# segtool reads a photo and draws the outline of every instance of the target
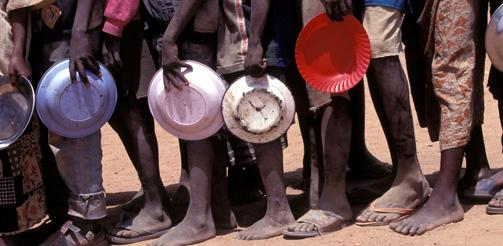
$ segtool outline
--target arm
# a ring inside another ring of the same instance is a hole
[[[23,9],[13,10],[9,14],[10,23],[12,27],[14,47],[10,61],[9,68],[9,74],[11,83],[15,83],[17,75],[23,75],[29,78],[31,75],[31,71],[28,66],[25,59],[25,53],[27,21],[29,9],[27,8],[21,8]]]
[[[104,15],[106,18],[103,29],[103,32],[116,37],[122,37],[122,33],[125,26],[135,19],[138,14],[140,4],[140,0],[109,0],[106,7]]]
[[[85,70],[86,67],[99,76],[100,76],[99,65],[93,54],[90,37],[87,33],[88,25],[91,14],[93,10],[95,0],[79,0],[77,4],[77,8],[73,26],[69,52],[70,64],[69,69],[72,82],[76,82],[77,80],[76,74],[77,70],[84,83],[89,83]]]
[[[122,68],[122,63],[120,55],[121,41],[122,34],[125,26],[129,24],[138,14],[140,4],[140,0],[109,0],[105,10],[105,14],[106,19],[104,24],[103,31],[105,35],[104,39],[105,47],[103,51],[103,57],[105,65],[117,72]]]
[[[181,89],[183,85],[189,83],[182,73],[180,69],[182,67],[190,68],[190,65],[180,60],[178,56],[178,52],[177,41],[180,35],[186,27],[188,23],[192,20],[203,0],[183,0],[179,5],[167,29],[164,34],[162,41],[163,46],[162,49],[162,65],[164,76],[164,83],[167,90],[168,90],[173,86],[176,88]]]
[[[325,6],[326,12],[330,19],[332,20],[339,21],[343,21],[342,17],[348,14],[351,14],[352,4],[352,0],[320,0],[323,5]]]
[[[270,5],[271,0],[252,0],[251,3],[250,37],[249,38],[248,52],[245,62],[245,68],[248,74],[254,77],[259,77],[264,75],[267,64],[263,59],[263,48],[261,42],[263,31],[266,23]]]

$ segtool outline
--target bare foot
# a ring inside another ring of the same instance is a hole
[[[242,240],[254,240],[267,239],[282,235],[282,231],[290,224],[294,222],[295,220],[292,214],[288,211],[288,215],[282,216],[274,216],[279,218],[273,218],[273,216],[267,216],[267,215],[263,218],[255,223],[251,226],[238,233],[237,239]]]
[[[394,223],[390,224],[390,228],[400,234],[413,236],[417,235],[421,235],[440,226],[461,221],[464,216],[464,211],[460,204],[458,199],[456,198],[453,203],[447,206],[441,202],[428,201],[423,208],[422,208],[416,213],[407,219]]]
[[[382,196],[373,203],[376,208],[398,208],[413,209],[423,204],[428,198],[430,192],[430,188],[428,183],[425,179],[421,179],[417,181],[402,182],[398,185],[394,185]],[[366,209],[357,217],[356,221],[362,223],[377,222],[380,224],[387,224],[399,218],[401,215],[397,213],[385,213],[373,211]]]
[[[153,242],[152,242],[151,246],[177,246],[194,244],[202,242],[212,238],[216,235],[216,232],[212,217],[211,216],[206,219],[201,220],[201,218],[186,217],[182,222],[176,226],[172,228],[165,234],[161,237]]]
[[[107,236],[109,240],[113,242],[115,237],[117,240],[126,239],[136,238],[146,236],[142,234],[152,234],[156,232],[164,231],[171,227],[172,223],[171,219],[165,211],[156,211],[156,209],[143,208],[139,212],[134,215],[126,217],[115,226],[107,231]]]

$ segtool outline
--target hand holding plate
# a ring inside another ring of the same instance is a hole
[[[76,75],[78,71],[80,77],[85,84],[88,84],[89,82],[85,69],[89,69],[93,73],[101,77],[101,74],[99,69],[99,65],[96,59],[93,54],[91,46],[91,42],[88,34],[83,33],[83,34],[76,33],[72,35],[69,55],[70,63],[69,67],[70,73],[70,77],[72,82],[77,82],[77,77]]]
[[[107,67],[111,69],[115,72],[119,72],[122,66],[123,66],[122,61],[120,56],[121,42],[121,38],[109,34],[105,34],[104,42],[105,44],[103,52],[103,56],[104,62]]]
[[[249,75],[256,78],[264,76],[267,67],[267,63],[265,59],[263,59],[263,48],[261,44],[256,44],[258,45],[250,45],[245,61],[245,69],[248,75]]]
[[[10,61],[8,70],[10,79],[10,83],[15,84],[17,84],[17,77],[18,75],[22,75],[28,78],[32,77],[31,76],[31,70],[25,60],[24,57],[16,56],[13,55]]]
[[[352,1],[350,0],[320,0],[321,2],[325,7],[326,13],[329,17],[332,20],[339,21],[343,21],[343,16],[350,14],[351,14],[352,5]]]
[[[178,56],[178,48],[175,42],[164,39],[163,41],[162,54],[162,63],[164,82],[165,89],[169,91],[173,85],[177,89],[181,90],[183,86],[189,83],[184,75],[181,70],[182,66],[188,69],[193,69],[190,65],[185,62],[181,61]]]

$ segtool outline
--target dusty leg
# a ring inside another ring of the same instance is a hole
[[[265,217],[239,233],[238,239],[245,240],[266,239],[281,235],[284,227],[293,222],[294,218],[291,212],[286,195],[283,174],[283,157],[281,144],[279,139],[272,142],[264,144],[253,144],[256,151],[257,161],[259,168],[262,181],[265,187],[267,198],[267,208]]]
[[[337,96],[333,101],[332,105],[324,109],[322,124],[322,132],[324,159],[324,185],[318,205],[316,209],[333,212],[337,215],[341,216],[343,220],[348,220],[352,218],[352,211],[346,195],[346,167],[348,159],[351,140],[351,114],[348,100]],[[309,232],[319,230],[313,224],[307,223],[293,223],[288,227],[288,231],[297,232]]]
[[[459,202],[456,190],[458,179],[458,175],[461,168],[463,155],[463,148],[444,150],[441,155],[441,164],[439,178],[436,184],[429,200],[419,211],[410,217],[402,221],[396,223],[392,223],[390,227],[397,232],[406,235],[420,235],[439,226],[460,221],[463,219],[464,212]]]
[[[396,176],[390,189],[382,196],[376,200],[374,205],[378,208],[414,208],[418,206],[427,199],[429,191],[429,186],[422,172],[417,159],[416,151],[415,138],[409,100],[409,93],[407,83],[397,56],[372,59],[368,75],[372,98],[378,115],[387,139],[393,161],[396,166]],[[368,209],[357,218],[357,222],[383,222],[388,223],[401,216],[395,213],[381,213],[372,211]]]
[[[365,106],[364,83],[361,83],[350,91],[351,100],[350,105],[350,110],[352,119],[352,124],[351,147],[348,166],[351,170],[351,177],[367,179],[368,178],[383,178],[391,175],[391,170],[390,166],[377,159],[367,148],[365,140]]]
[[[225,140],[215,137],[210,140],[212,140],[215,156],[213,168],[212,188],[211,195],[211,201],[212,213],[216,228],[221,229],[233,229],[237,227],[237,221],[235,216],[231,209],[229,197],[228,198],[227,186],[226,171],[228,159],[226,144]]]
[[[159,172],[159,167],[157,142],[154,131],[154,124],[152,116],[150,116],[146,99],[136,99],[135,95],[130,94],[119,102],[113,117],[110,122],[112,126],[118,133],[135,167],[142,185],[144,196],[144,202],[142,208],[133,215],[122,222],[131,225],[140,227],[145,230],[150,231],[158,231],[167,229],[172,225],[167,210],[167,197]],[[108,231],[109,235],[125,238],[138,237],[138,232],[116,228]]]
[[[183,221],[171,229],[159,239],[151,244],[155,246],[178,245],[186,245],[198,243],[210,239],[216,235],[216,231],[211,210],[211,188],[213,164],[215,158],[215,154],[210,138],[198,141],[187,141],[188,165],[190,184],[190,204],[188,208],[187,213]]]

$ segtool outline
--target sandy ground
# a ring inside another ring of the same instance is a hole
[[[220,232],[217,237],[204,243],[204,245],[293,245],[301,243],[308,245],[435,245],[501,245],[503,241],[503,216],[488,216],[485,212],[485,204],[464,200],[465,218],[461,223],[441,227],[420,237],[414,237],[402,236],[391,231],[388,227],[364,228],[352,225],[340,231],[321,237],[299,241],[286,240],[281,237],[268,240],[249,242],[240,241],[235,239],[237,230],[232,232]],[[105,187],[108,194],[110,213],[115,215],[118,210],[117,205],[128,200],[140,187],[138,179],[133,167],[116,133],[107,125],[103,130],[103,149],[104,153],[103,166]],[[161,174],[164,184],[171,190],[178,180],[180,174],[178,144],[176,139],[157,127],[157,134],[160,151],[160,164]],[[492,169],[499,169],[503,167],[501,159],[500,128],[496,102],[486,90],[486,105],[484,131],[488,156]],[[366,110],[366,123],[367,145],[372,152],[382,160],[390,163],[390,158],[385,139],[367,90]],[[426,130],[419,128],[415,117],[415,126],[419,159],[424,172],[433,181],[439,166],[439,150],[438,143],[431,143]],[[290,130],[288,134],[290,146],[284,151],[285,159],[284,164],[287,178],[299,181],[301,172],[303,147],[298,126],[294,125]],[[291,197],[298,197],[299,191],[289,188],[288,192]],[[259,204],[254,209],[264,209],[264,204]],[[355,208],[356,213],[362,209],[362,204]],[[146,243],[136,245],[146,245]]]

